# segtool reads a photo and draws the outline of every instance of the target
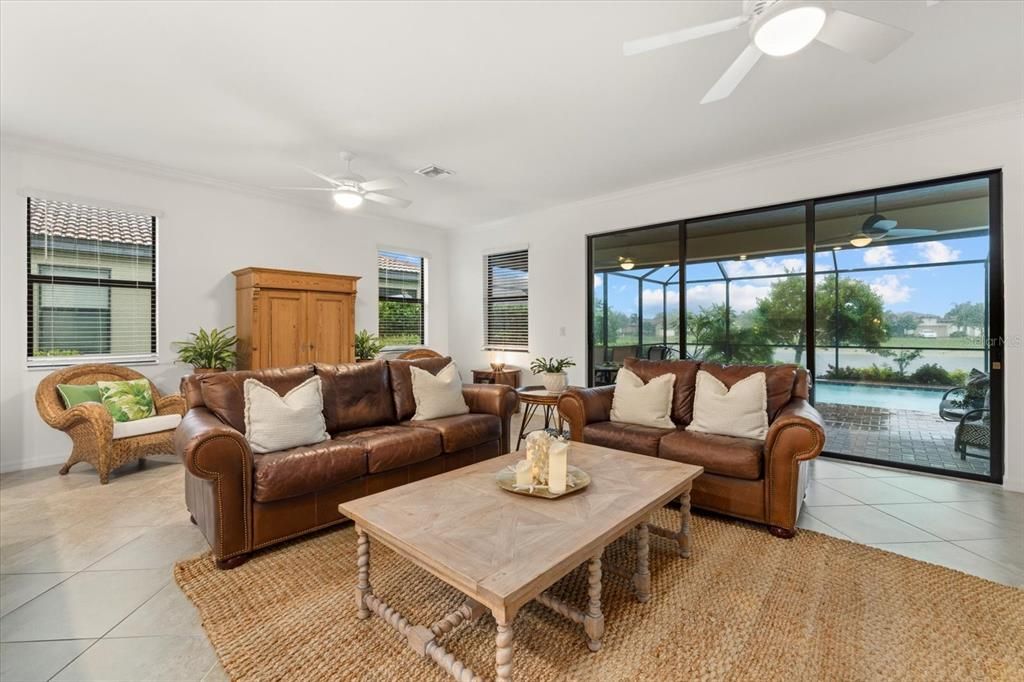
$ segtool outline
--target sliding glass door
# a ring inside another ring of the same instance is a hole
[[[803,201],[789,204],[588,237],[590,309],[589,367],[591,385],[610,383],[626,357],[685,357],[723,363],[766,364],[792,363],[807,368],[814,378],[813,400],[826,421],[828,455],[994,481],[1002,478],[1002,327],[1000,173],[994,172]]]

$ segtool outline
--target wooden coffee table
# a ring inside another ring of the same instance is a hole
[[[510,454],[339,505],[339,511],[356,522],[358,571],[355,598],[358,618],[365,619],[375,612],[406,638],[410,647],[421,656],[430,657],[455,678],[467,682],[481,678],[441,646],[436,639],[467,620],[475,621],[488,609],[497,621],[496,670],[498,681],[512,679],[512,624],[520,608],[534,599],[583,627],[589,649],[599,651],[605,626],[601,606],[602,552],[607,545],[637,527],[637,565],[626,571],[640,602],[650,597],[649,531],[672,538],[679,555],[689,556],[690,492],[692,481],[704,471],[701,467],[574,442],[570,451],[570,462],[591,474],[592,482],[586,489],[552,501],[505,492],[495,484],[494,473],[522,458],[522,453]],[[370,571],[370,537],[466,595],[463,606],[430,625],[414,625],[371,590]],[[588,603],[583,610],[557,599],[544,591],[584,562],[588,562]],[[649,516],[675,497],[681,501],[680,526],[674,530],[648,526]]]

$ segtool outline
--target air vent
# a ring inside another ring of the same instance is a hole
[[[429,178],[436,178],[454,174],[454,172],[435,165],[429,165],[414,171],[416,173]]]

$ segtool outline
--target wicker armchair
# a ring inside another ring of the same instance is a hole
[[[98,381],[119,381],[146,378],[128,367],[100,364],[87,364],[70,367],[53,372],[39,383],[36,393],[36,406],[41,417],[51,427],[65,432],[72,439],[73,449],[67,461],[60,470],[61,475],[67,474],[71,466],[83,460],[92,464],[99,474],[101,483],[107,484],[110,471],[132,460],[139,460],[149,455],[174,453],[172,430],[113,439],[113,418],[100,403],[81,403],[69,409],[65,408],[57,389],[58,384],[92,384]],[[158,415],[184,414],[186,410],[185,398],[177,394],[162,396],[150,381],[154,399],[154,406]]]

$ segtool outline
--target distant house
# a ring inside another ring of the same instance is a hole
[[[922,338],[948,338],[956,327],[950,323],[942,321],[936,317],[923,317],[919,321],[915,331],[915,335]]]

